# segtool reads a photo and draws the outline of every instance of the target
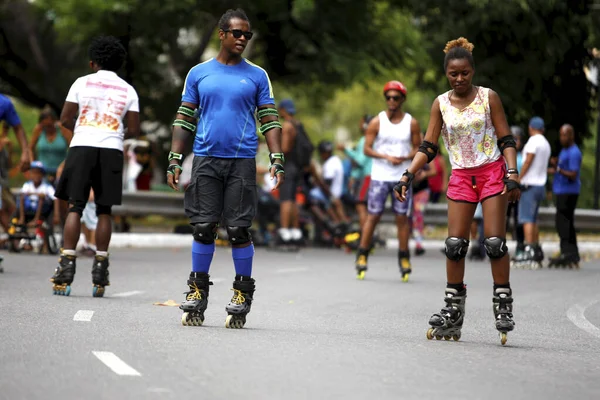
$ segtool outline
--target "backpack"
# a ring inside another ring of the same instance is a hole
[[[309,166],[311,161],[314,150],[315,149],[302,124],[298,122],[295,125],[296,131],[295,144],[293,149],[295,157],[298,167],[303,168]]]

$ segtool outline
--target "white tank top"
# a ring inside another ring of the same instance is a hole
[[[401,122],[397,124],[393,124],[389,119],[386,112],[382,110],[379,114],[380,125],[378,134],[374,142],[373,149],[379,153],[399,157],[408,157],[412,149],[411,126],[412,116],[407,112]],[[379,181],[392,181],[396,182],[400,180],[405,170],[410,166],[411,160],[408,160],[396,166],[386,160],[378,158],[373,158],[372,162],[371,179]]]

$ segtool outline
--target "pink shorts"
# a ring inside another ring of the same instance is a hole
[[[500,194],[504,189],[504,178],[507,173],[504,158],[502,157],[496,161],[483,166],[469,169],[462,169],[452,170],[447,192],[447,199],[459,202],[478,203],[486,199]]]

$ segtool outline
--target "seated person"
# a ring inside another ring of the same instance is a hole
[[[18,224],[21,225],[27,224],[34,227],[38,221],[47,219],[53,210],[55,188],[44,179],[45,175],[45,169],[43,163],[39,161],[32,161],[29,174],[31,179],[22,185],[18,210]]]

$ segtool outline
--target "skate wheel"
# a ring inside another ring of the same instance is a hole
[[[66,285],[66,288],[63,294],[66,296],[69,296],[71,292],[71,288],[69,284],[67,287]]]
[[[359,280],[364,280],[366,274],[365,271],[360,271],[359,273],[358,271],[357,278]]]
[[[501,332],[500,335],[500,340],[502,345],[505,345],[507,341],[507,333],[503,332]]]
[[[192,313],[188,312],[184,312],[182,315],[181,321],[183,326],[202,326],[203,322],[203,318],[199,315]]]
[[[451,336],[447,335],[445,337],[444,335],[444,340],[447,341],[449,341],[451,338]]]
[[[432,340],[434,336],[433,333],[434,329],[433,328],[429,328],[427,331],[426,335],[428,340]]]
[[[242,318],[235,315],[228,315],[226,319],[225,326],[226,328],[231,329],[242,329],[244,326],[245,322]]]
[[[453,335],[452,338],[454,341],[459,341],[461,336],[459,335]]]
[[[437,335],[435,336],[436,340],[441,340],[442,338],[442,336],[441,335]]]
[[[93,297],[103,297],[105,290],[105,288],[101,286],[94,286],[93,289]]]
[[[405,283],[409,281],[409,275],[411,275],[407,273],[403,275],[402,278],[402,282],[406,282]]]

